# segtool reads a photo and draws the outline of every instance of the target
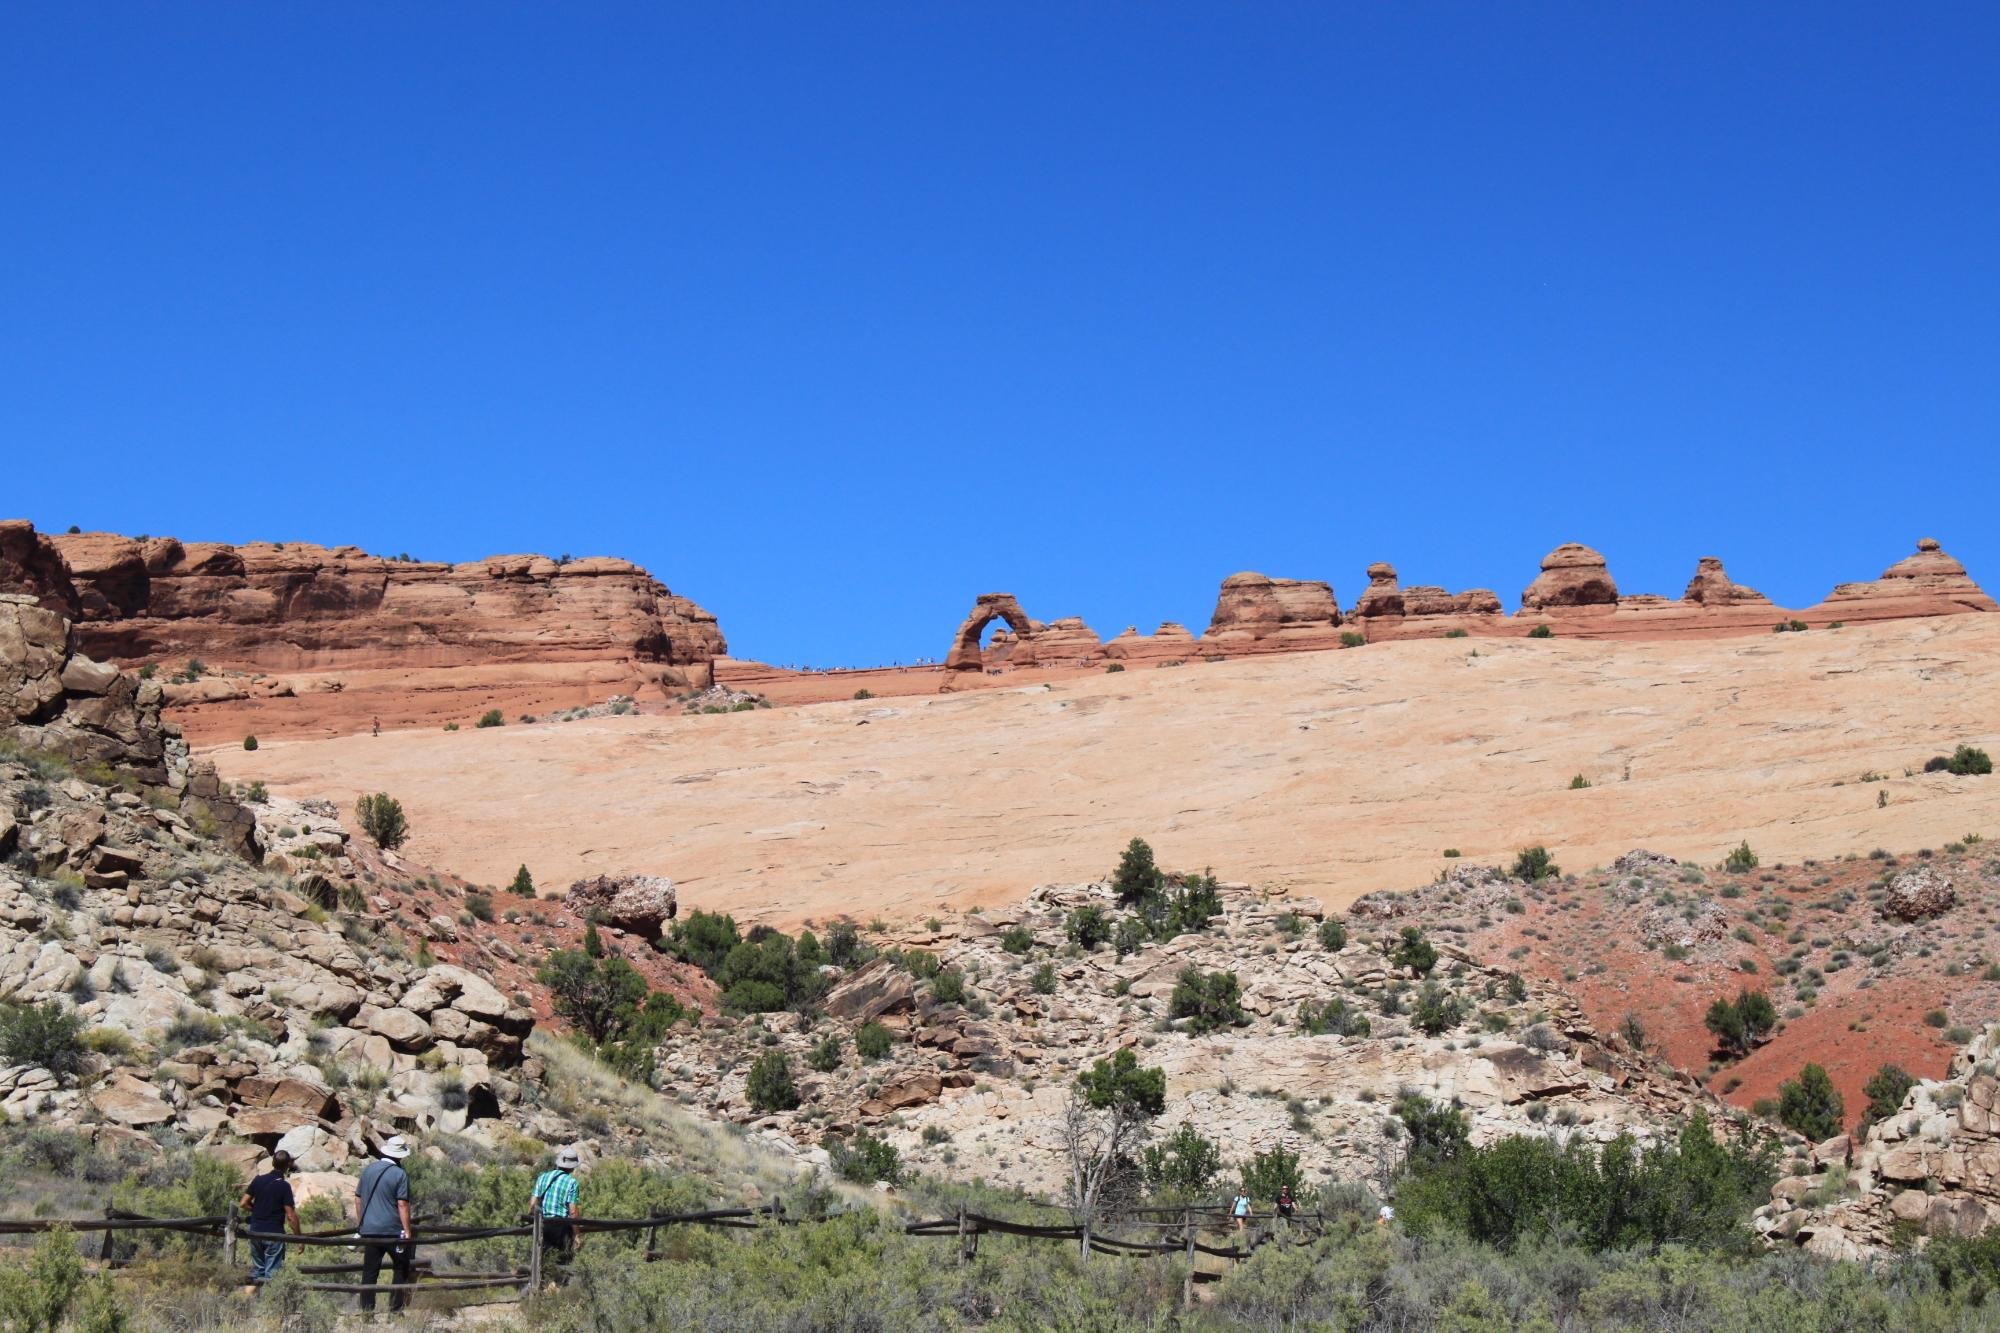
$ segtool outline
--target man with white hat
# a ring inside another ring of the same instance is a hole
[[[574,1173],[581,1167],[580,1154],[572,1147],[566,1147],[556,1154],[553,1168],[542,1173],[535,1182],[531,1206],[542,1215],[542,1246],[545,1251],[554,1251],[558,1262],[566,1262],[573,1251],[577,1237],[575,1222],[580,1215],[579,1204],[580,1185]]]
[[[377,1282],[385,1255],[390,1260],[394,1283],[401,1288],[413,1282],[414,1250],[412,1243],[409,1178],[401,1163],[411,1152],[405,1137],[396,1135],[381,1142],[378,1159],[363,1169],[356,1190],[357,1234],[364,1240],[361,1282],[372,1288]],[[409,1292],[399,1288],[390,1292],[390,1309],[392,1313],[406,1308]],[[372,1290],[360,1294],[361,1311],[373,1312],[377,1296]]]

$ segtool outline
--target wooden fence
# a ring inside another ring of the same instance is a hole
[[[514,1289],[496,1299],[511,1300],[542,1288],[544,1275],[543,1218],[537,1212],[528,1223],[498,1227],[420,1226],[409,1239],[362,1237],[351,1228],[293,1234],[249,1231],[233,1205],[223,1216],[156,1218],[111,1209],[103,1218],[68,1220],[0,1220],[0,1236],[34,1235],[64,1227],[82,1236],[103,1233],[97,1260],[113,1270],[133,1262],[117,1255],[115,1238],[122,1233],[167,1232],[218,1239],[225,1265],[235,1265],[239,1240],[305,1248],[383,1246],[442,1247],[498,1238],[525,1238],[530,1242],[527,1268],[476,1272],[436,1271],[428,1260],[413,1262],[413,1282],[368,1284],[352,1279],[364,1269],[360,1262],[302,1263],[294,1270],[314,1280],[300,1284],[306,1290],[340,1294],[433,1292]],[[1082,1258],[1095,1254],[1128,1258],[1181,1257],[1187,1264],[1182,1301],[1190,1303],[1194,1284],[1220,1278],[1222,1272],[1201,1270],[1198,1255],[1234,1264],[1267,1243],[1305,1244],[1324,1233],[1323,1214],[1299,1211],[1288,1217],[1256,1212],[1239,1222],[1224,1205],[1201,1205],[1172,1208],[1132,1209],[1110,1218],[1111,1229],[1152,1233],[1157,1239],[1143,1240],[1107,1235],[1087,1223],[1036,1225],[986,1216],[960,1206],[953,1215],[907,1223],[901,1230],[909,1237],[956,1240],[961,1265],[976,1257],[979,1238],[988,1235],[1076,1245]],[[791,1217],[775,1202],[763,1208],[715,1209],[631,1219],[579,1218],[572,1223],[575,1234],[646,1231],[640,1257],[649,1262],[669,1257],[658,1245],[662,1228],[685,1226],[754,1230],[769,1226],[799,1225],[825,1220],[825,1216]],[[1203,1242],[1203,1231],[1227,1231],[1240,1238],[1225,1246]]]

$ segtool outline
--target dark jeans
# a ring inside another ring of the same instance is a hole
[[[281,1241],[251,1241],[251,1282],[261,1283],[270,1279],[284,1264],[286,1247]],[[276,1230],[281,1229],[281,1225],[269,1229]]]
[[[372,1286],[377,1283],[385,1255],[391,1264],[393,1283],[402,1284],[413,1282],[414,1246],[402,1240],[377,1241],[365,1237],[369,1241],[364,1245],[361,1280],[364,1285]],[[409,1292],[400,1290],[390,1292],[390,1311],[395,1312],[404,1309],[408,1302]],[[376,1292],[368,1291],[359,1295],[360,1310],[371,1313],[376,1307]]]
[[[555,1251],[559,1261],[567,1262],[574,1243],[574,1235],[571,1223],[567,1218],[544,1217],[542,1227],[542,1248],[546,1251]]]

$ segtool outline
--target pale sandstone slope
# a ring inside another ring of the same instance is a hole
[[[255,754],[223,746],[213,755],[229,778],[263,778],[284,794],[333,796],[348,808],[359,791],[389,790],[410,809],[413,855],[482,881],[504,882],[522,862],[548,884],[604,871],[646,871],[676,877],[688,903],[781,922],[839,914],[909,916],[950,904],[1014,900],[1036,883],[1104,874],[1131,835],[1150,838],[1165,863],[1313,893],[1336,905],[1372,889],[1410,886],[1435,875],[1445,846],[1488,860],[1541,841],[1577,870],[1639,846],[1710,863],[1746,836],[1767,861],[1940,844],[1969,830],[2000,831],[2000,780],[1902,773],[1962,741],[2000,750],[2000,617],[1962,616],[1763,637],[1652,643],[1426,640],[1106,675],[1016,689],[699,717],[617,717],[576,723],[267,743]],[[1856,781],[1870,769],[1893,775],[1885,784]],[[1596,785],[1567,790],[1578,771]]]

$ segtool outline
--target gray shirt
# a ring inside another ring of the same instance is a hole
[[[409,1200],[409,1182],[407,1174],[399,1164],[387,1159],[377,1159],[364,1169],[356,1187],[363,1211],[359,1221],[358,1232],[363,1235],[399,1236],[403,1228],[396,1202]]]

